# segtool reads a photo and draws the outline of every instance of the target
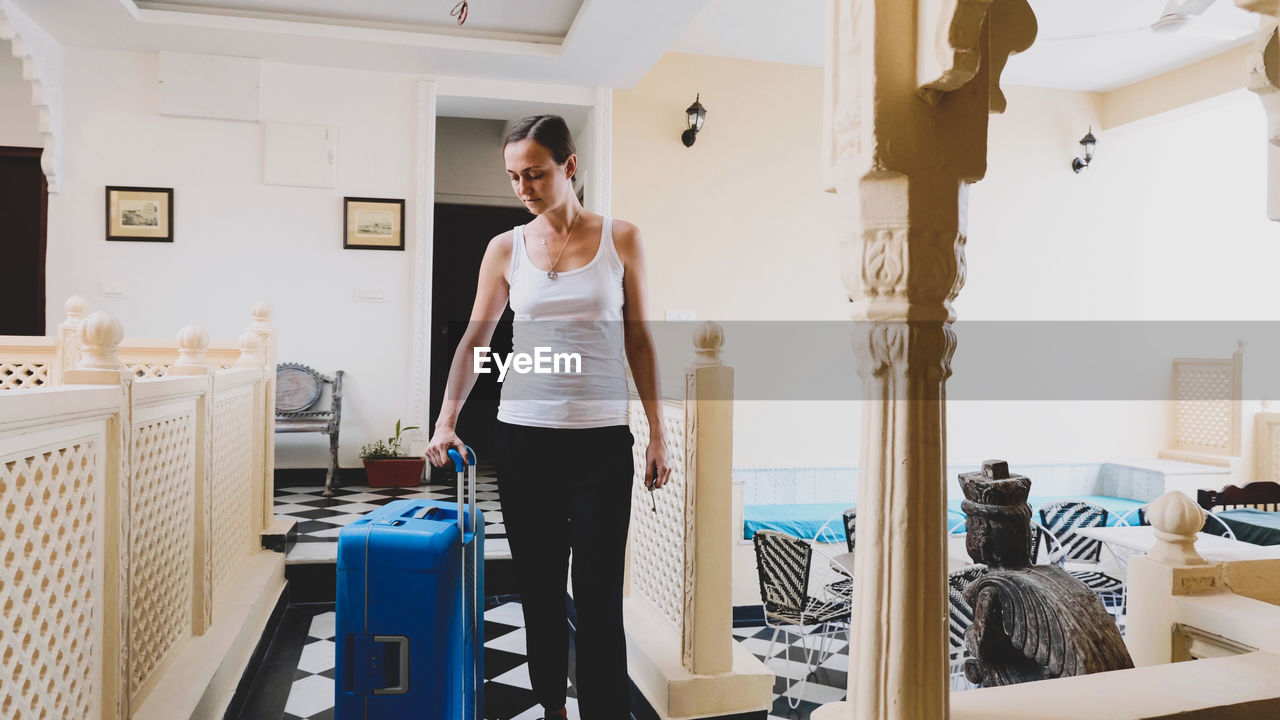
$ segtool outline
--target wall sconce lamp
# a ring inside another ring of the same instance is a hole
[[[1080,139],[1079,143],[1081,146],[1081,156],[1072,160],[1072,167],[1075,173],[1080,173],[1083,169],[1089,165],[1094,156],[1096,145],[1096,138],[1092,135],[1091,126],[1086,135]]]
[[[694,143],[698,132],[702,129],[706,113],[706,108],[700,104],[700,93],[695,97],[695,102],[686,109],[687,130],[682,133],[682,142],[687,147],[691,147]]]

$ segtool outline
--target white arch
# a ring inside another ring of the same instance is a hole
[[[10,0],[0,0],[0,40],[9,41],[11,54],[22,63],[23,76],[32,86],[31,101],[38,113],[38,130],[42,137],[44,150],[41,161],[50,193],[58,193],[62,162],[62,155],[60,142],[62,128],[61,103],[62,47],[37,25]]]

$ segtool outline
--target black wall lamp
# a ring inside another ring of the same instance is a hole
[[[706,113],[706,108],[700,104],[700,93],[695,97],[695,102],[686,109],[687,130],[682,133],[682,142],[686,147],[690,147],[694,144],[697,134],[702,128]]]
[[[1083,169],[1089,165],[1094,156],[1096,145],[1096,138],[1092,135],[1091,126],[1086,135],[1080,139],[1079,143],[1081,146],[1081,156],[1072,160],[1072,167],[1075,173],[1080,173]]]

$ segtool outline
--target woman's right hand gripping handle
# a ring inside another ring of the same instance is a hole
[[[458,437],[452,427],[438,427],[432,437],[427,447],[425,454],[426,459],[435,467],[441,467],[454,464],[448,455],[449,448],[455,449],[463,458],[468,457],[466,446]]]

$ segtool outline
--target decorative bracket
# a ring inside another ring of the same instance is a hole
[[[917,45],[917,75],[922,97],[931,104],[936,104],[943,94],[957,90],[977,77],[985,57],[989,59],[990,83],[990,112],[1003,113],[1006,103],[999,86],[1000,76],[1009,56],[1029,49],[1036,35],[1037,26],[1034,14],[1026,0],[920,0]]]
[[[62,134],[61,97],[62,63],[62,50],[60,45],[37,25],[10,0],[0,0],[0,40],[9,41],[11,55],[21,61],[24,77],[32,86],[32,103],[38,111],[38,130],[43,139],[42,167],[50,194],[59,192],[62,166],[62,151],[60,142]]]

